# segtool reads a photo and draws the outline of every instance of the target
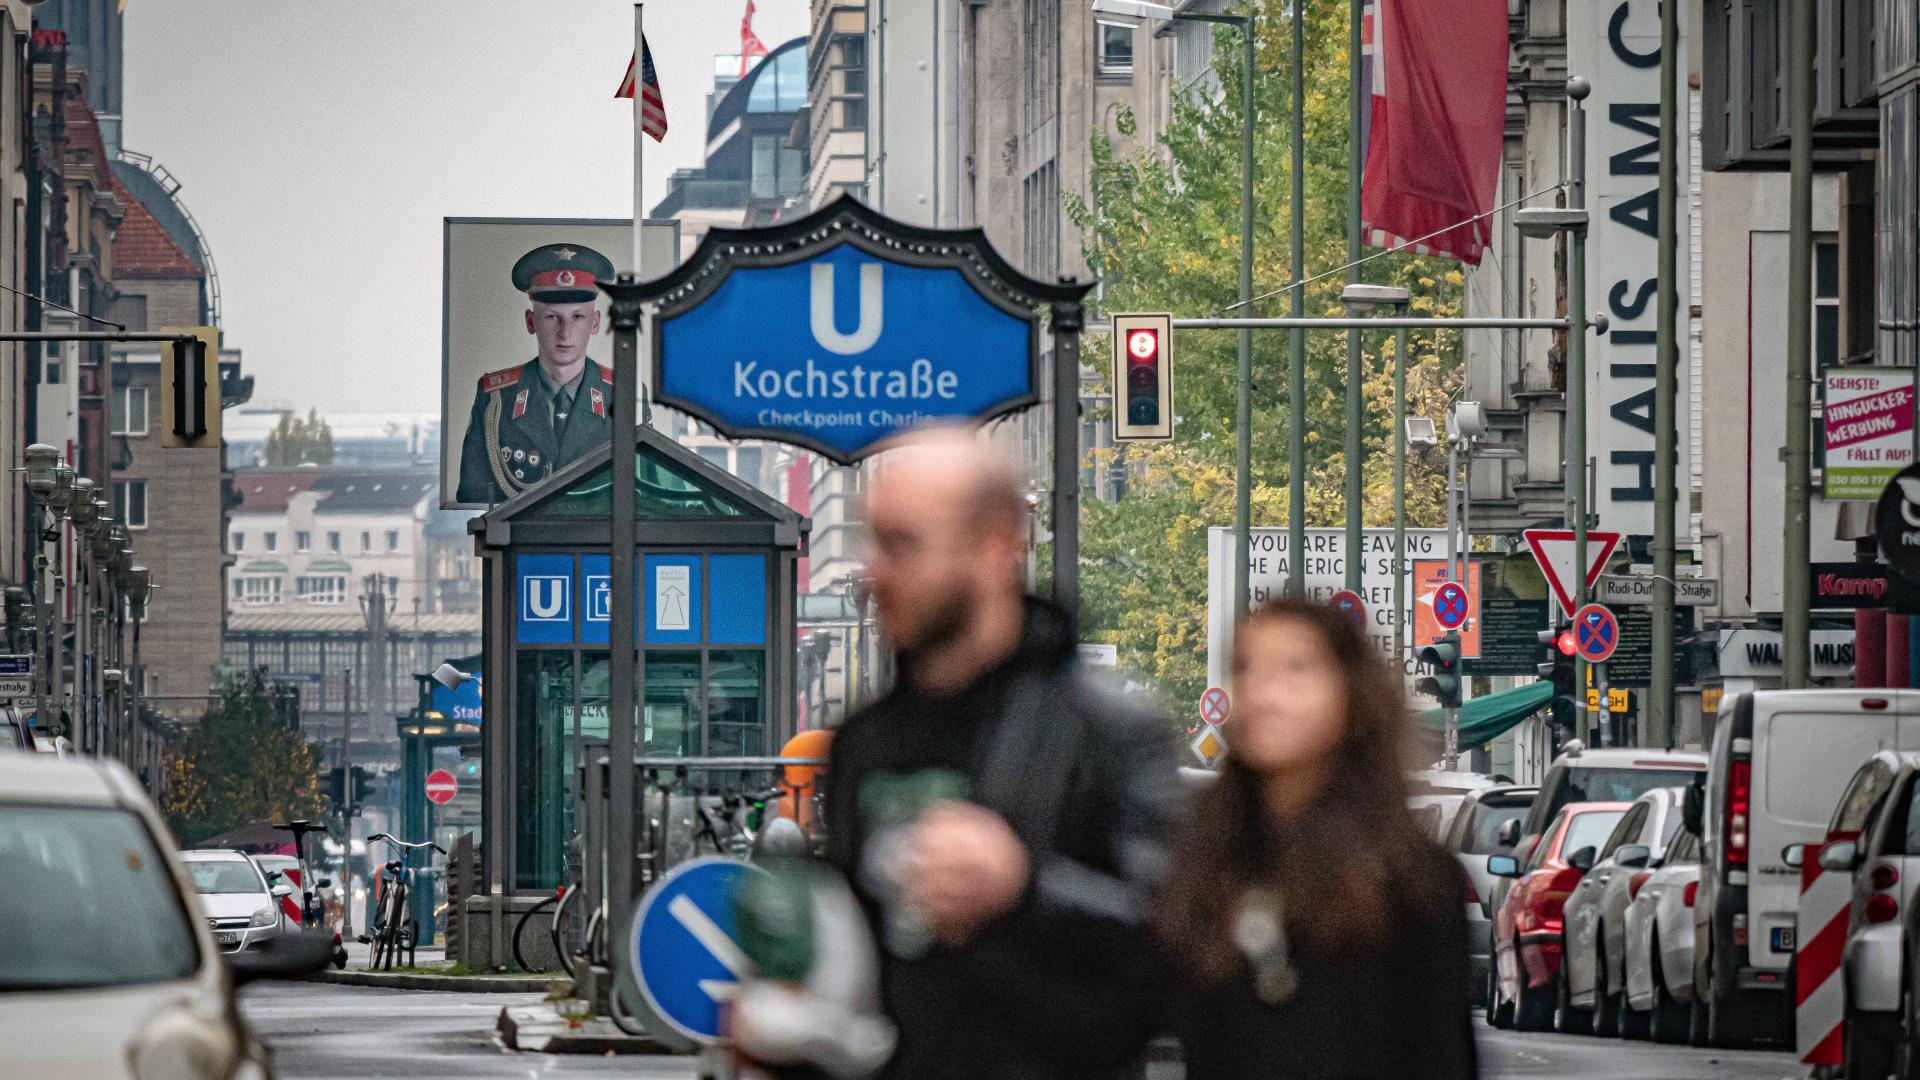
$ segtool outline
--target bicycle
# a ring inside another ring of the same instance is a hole
[[[379,911],[374,924],[367,933],[359,936],[358,941],[372,946],[370,970],[391,970],[401,951],[407,952],[409,967],[413,964],[418,938],[418,923],[409,916],[408,899],[416,871],[406,863],[406,852],[427,847],[445,857],[448,853],[434,842],[411,843],[400,841],[384,833],[377,833],[368,838],[368,842],[382,841],[403,851],[401,857],[382,863],[377,876],[382,895]]]

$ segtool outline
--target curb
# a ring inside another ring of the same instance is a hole
[[[545,977],[436,974],[327,969],[306,977],[306,981],[343,985],[397,989],[479,993],[545,993],[552,988],[553,979]]]
[[[596,1017],[574,1026],[561,1018],[552,1002],[543,1002],[528,1006],[503,1008],[494,1028],[503,1046],[511,1050],[552,1054],[664,1056],[685,1057],[685,1053],[651,1037],[625,1034],[608,1018]]]

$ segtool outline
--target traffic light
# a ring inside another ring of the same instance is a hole
[[[1132,314],[1112,316],[1112,331],[1114,346],[1114,437],[1118,440],[1164,440],[1173,438],[1171,319],[1170,314]]]
[[[162,445],[167,448],[218,448],[221,443],[221,394],[218,356],[219,352],[219,330],[211,327],[167,328],[165,332],[181,334],[162,353]]]
[[[1461,662],[1462,653],[1460,636],[1457,631],[1450,631],[1439,640],[1422,648],[1417,654],[1417,661],[1430,669],[1430,673],[1416,681],[1415,691],[1432,696],[1442,708],[1458,708],[1462,701],[1463,677]]]
[[[1551,722],[1557,727],[1577,729],[1580,705],[1576,696],[1575,668],[1574,655],[1577,647],[1571,630],[1557,627],[1541,631],[1536,635],[1546,658],[1536,666],[1540,679],[1551,682],[1553,689],[1551,701]]]
[[[367,802],[372,785],[373,777],[364,767],[354,766],[352,771],[354,783],[353,792],[353,805],[357,807],[363,805]],[[325,795],[337,806],[341,806],[343,802],[342,779],[343,769],[337,766],[328,770],[324,783]]]

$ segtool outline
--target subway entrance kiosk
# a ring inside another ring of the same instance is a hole
[[[586,747],[607,740],[611,605],[609,524],[612,506],[610,448],[605,446],[470,522],[484,566],[486,694],[483,699],[482,879],[469,905],[462,957],[479,968],[509,960],[493,955],[524,911],[568,881],[578,765]],[[753,756],[773,754],[794,731],[795,574],[808,522],[798,514],[644,425],[636,430],[636,753],[654,756]]]

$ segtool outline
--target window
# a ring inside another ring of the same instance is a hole
[[[45,375],[45,383],[51,385],[58,385],[63,383],[63,363],[60,358],[50,357],[44,360],[43,368]]]
[[[1101,75],[1131,75],[1133,68],[1133,29],[1129,26],[1107,23],[1098,23],[1098,68]]]
[[[129,385],[115,388],[112,395],[111,433],[115,435],[143,436],[149,434],[148,411],[148,387]]]
[[[343,605],[348,601],[347,580],[344,575],[313,575],[299,577],[296,582],[296,593],[298,598],[309,604],[325,606]]]
[[[337,531],[329,531],[327,534],[327,544],[329,552],[338,553],[342,550],[342,540],[341,533]]]
[[[113,499],[116,518],[130,529],[143,529],[147,527],[147,481],[142,480],[113,481]]]
[[[385,534],[386,551],[391,552],[397,552],[400,548],[400,532],[397,530],[388,530]]]
[[[269,530],[263,533],[263,543],[264,551],[269,552],[273,552],[277,550],[277,532]]]
[[[366,553],[372,551],[371,531],[363,531],[360,536],[360,548],[361,552]]]
[[[390,598],[398,595],[398,577],[389,575],[386,579],[386,593]]]
[[[246,605],[255,606],[277,604],[281,601],[282,589],[281,579],[277,576],[254,575],[234,578],[233,593],[234,599]]]
[[[297,531],[294,533],[295,541],[295,548],[296,552],[304,553],[310,551],[311,547],[311,534],[307,531]]]
[[[844,100],[842,104],[842,126],[846,129],[865,131],[868,123],[868,110],[867,101],[863,98]]]
[[[785,137],[774,135],[758,135],[753,138],[752,153],[751,195],[755,198],[770,198],[793,194],[799,191],[804,179],[801,151],[784,146]]]
[[[1814,308],[1813,339],[1816,370],[1840,362],[1840,324],[1841,314],[1839,248],[1837,241],[1823,240],[1815,242],[1814,261]]]
[[[230,551],[237,553],[244,551],[244,533],[240,531],[234,531],[231,535]]]
[[[742,446],[735,451],[736,461],[735,475],[750,484],[758,485],[761,480],[761,471],[763,452],[759,447]]]

